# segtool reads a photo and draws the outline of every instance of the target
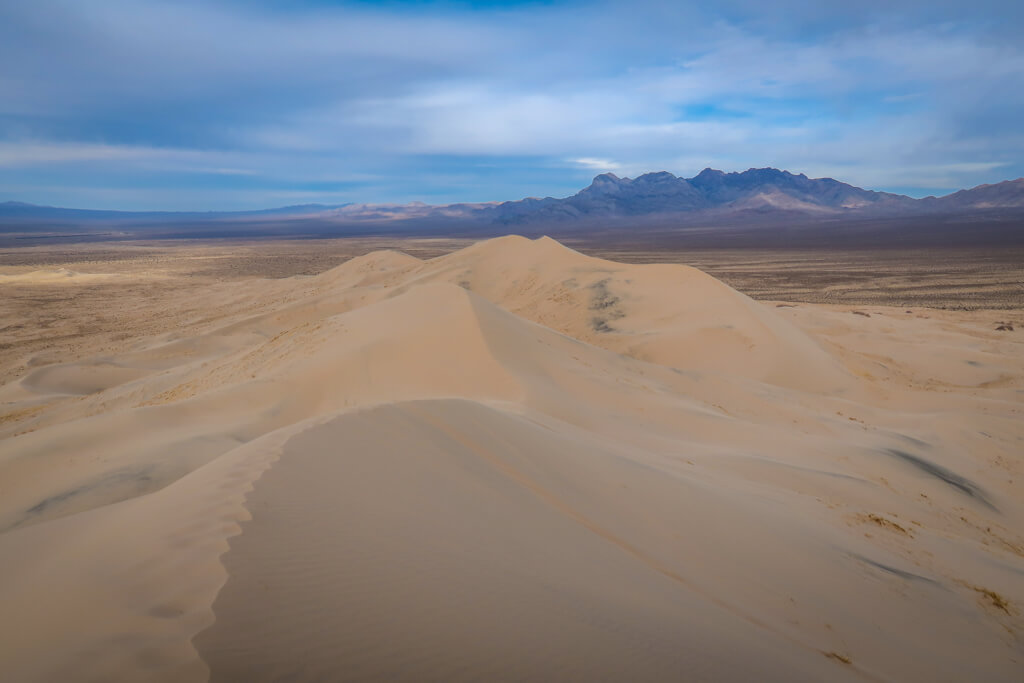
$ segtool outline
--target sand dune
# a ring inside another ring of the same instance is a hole
[[[246,281],[206,302],[260,301],[259,312],[157,338],[141,339],[126,353],[35,366],[0,390],[10,420],[0,444],[0,671],[4,680],[1018,680],[1024,661],[1023,355],[1020,343],[948,316],[916,317],[874,306],[867,317],[824,305],[782,309],[760,304],[685,265],[632,266],[586,257],[551,240],[505,237],[426,261],[396,252],[374,252],[314,277]]]
[[[720,370],[786,386],[815,390],[845,386],[843,370],[810,339],[764,307],[700,271],[685,266],[662,264],[640,268],[588,257],[547,238],[531,241],[515,235],[481,243],[430,262],[409,277],[409,282],[446,280],[474,291],[514,313],[584,341],[640,359],[685,369]]]
[[[12,272],[0,272],[0,284],[10,285],[25,284],[76,284],[109,279],[119,277],[115,274],[105,273],[84,273],[62,268],[27,271],[29,270],[19,269]]]

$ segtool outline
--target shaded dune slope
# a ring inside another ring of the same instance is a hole
[[[1015,680],[1022,657],[1024,549],[1019,483],[1019,382],[966,395],[920,396],[911,388],[865,380],[865,359],[836,348],[698,270],[681,266],[630,266],[585,257],[551,240],[507,237],[425,262],[397,252],[374,252],[315,277],[248,285],[247,296],[282,297],[282,305],[197,336],[144,340],[129,354],[37,368],[0,390],[3,402],[45,408],[0,442],[0,598],[19,619],[0,644],[0,670],[20,680],[316,680],[638,679],[765,680]]]

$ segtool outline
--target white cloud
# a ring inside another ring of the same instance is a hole
[[[1022,167],[1024,137],[1013,132],[1024,98],[1024,49],[1011,41],[994,39],[966,23],[927,23],[954,10],[914,5],[920,21],[857,20],[861,10],[817,8],[811,18],[829,25],[811,38],[772,19],[773,12],[745,0],[728,1],[730,22],[721,8],[703,10],[683,3],[595,4],[586,13],[560,6],[462,12],[452,7],[256,9],[250,4],[112,0],[102,3],[42,0],[0,7],[0,63],[17,66],[0,70],[0,170],[104,166],[112,168],[280,179],[287,188],[314,182],[380,182],[375,201],[406,193],[417,172],[452,184],[450,199],[498,199],[517,196],[503,174],[488,188],[474,163],[520,165],[519,187],[551,167],[576,177],[607,169],[632,175],[657,168],[686,174],[710,165],[732,170],[767,165],[829,175],[870,187],[905,186],[945,188],[988,181]],[[864,16],[887,16],[884,2]],[[460,187],[484,194],[459,196]]]
[[[569,159],[568,161],[581,167],[588,170],[600,172],[611,172],[622,169],[621,165],[613,161],[606,159],[583,157],[584,158]]]
[[[39,165],[96,162],[147,162],[170,161],[192,161],[205,157],[206,153],[194,150],[125,145],[111,145],[73,142],[69,143],[27,141],[11,142],[0,142],[0,166],[12,166],[17,167]]]

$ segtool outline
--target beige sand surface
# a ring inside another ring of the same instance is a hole
[[[93,282],[118,276],[114,274],[100,273],[83,273],[63,268],[52,269],[34,270],[28,271],[21,269],[6,271],[0,271],[0,284],[42,284],[46,283],[65,284],[76,284],[84,282]]]
[[[166,308],[179,330],[106,342],[95,356],[32,355],[0,392],[0,678],[7,680],[1019,680],[1024,662],[1024,346],[1018,332],[994,331],[993,312],[758,303],[692,267],[622,264],[584,256],[553,241],[506,237],[424,261],[395,251],[373,252],[316,276],[241,280],[182,290],[195,312]]]

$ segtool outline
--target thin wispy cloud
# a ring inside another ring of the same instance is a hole
[[[621,165],[613,161],[607,159],[587,158],[570,159],[569,161],[585,169],[600,172],[609,172],[621,169]]]
[[[923,195],[1024,175],[1024,138],[1017,119],[1024,108],[1024,50],[1014,37],[1024,24],[1021,12],[998,3],[887,2],[796,10],[783,22],[787,5],[729,1],[710,8],[682,3],[503,3],[497,7],[447,3],[276,3],[41,0],[0,6],[0,199],[138,208],[254,208],[272,205],[284,193],[310,193],[327,202],[482,201],[572,193],[595,172],[665,170],[687,175],[710,165],[732,170],[771,165],[815,175],[832,175],[867,187]]]

